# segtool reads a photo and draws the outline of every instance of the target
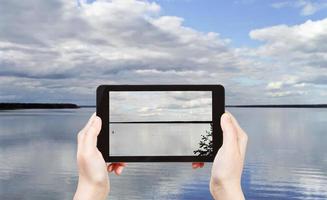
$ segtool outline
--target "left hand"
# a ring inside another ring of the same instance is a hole
[[[74,200],[91,199],[106,199],[109,193],[110,189],[108,172],[112,172],[115,171],[116,175],[120,175],[126,165],[125,163],[114,163],[107,165],[101,153],[97,148],[97,137],[101,129],[101,119],[97,116],[94,113],[86,125],[78,134],[77,165],[78,163],[79,177],[78,184],[76,194],[75,192]]]

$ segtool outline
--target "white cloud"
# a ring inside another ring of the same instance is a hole
[[[183,25],[183,19],[177,16],[162,16],[160,5],[148,1],[126,0],[99,0],[87,5],[82,2],[78,5],[75,1],[35,0],[20,1],[14,0],[4,2],[0,8],[0,101],[71,101],[84,104],[93,104],[95,87],[100,84],[167,84],[172,83],[213,84],[220,83],[226,86],[227,103],[239,103],[280,101],[277,99],[267,98],[266,93],[273,89],[279,92],[294,90],[296,84],[304,84],[303,91],[314,85],[316,94],[326,85],[323,78],[316,76],[326,73],[327,47],[321,44],[326,43],[327,19],[307,22],[293,26],[282,25],[254,30],[250,33],[251,38],[264,42],[259,48],[237,49],[230,47],[230,40],[212,32],[206,33]],[[291,84],[286,82],[290,76],[296,77],[298,82]],[[282,82],[280,86],[275,83]],[[304,101],[299,97],[298,101]]]
[[[293,26],[281,25],[250,31],[250,37],[253,39],[263,41],[264,44],[255,50],[256,55],[259,55],[263,57],[270,58],[277,65],[282,65],[283,68],[288,68],[289,71],[301,68],[298,72],[305,72],[309,73],[310,68],[312,73],[325,72],[327,64],[327,45],[323,45],[327,43],[327,19],[316,21],[309,20],[302,24]]]
[[[232,48],[228,46],[229,40],[220,38],[218,33],[204,33],[184,26],[182,18],[171,16],[161,16],[159,4],[144,1],[130,0],[96,1],[90,4],[83,3],[77,4],[65,1],[49,1],[33,0],[21,2],[17,0],[8,2],[0,8],[1,17],[0,22],[1,26],[0,39],[1,66],[0,73],[2,77],[15,77],[10,85],[2,86],[3,91],[9,92],[15,90],[17,85],[16,81],[25,79],[27,84],[34,85],[33,88],[22,88],[21,99],[30,99],[29,93],[36,94],[38,90],[45,92],[49,89],[60,94],[74,91],[71,96],[74,100],[79,99],[88,100],[98,84],[109,83],[219,83],[229,84],[228,78],[233,74],[240,73],[248,64],[245,59],[240,59]],[[42,95],[40,101],[44,98],[54,98],[50,95]],[[77,91],[76,87],[81,87]]]
[[[301,14],[305,16],[314,14],[315,13],[319,10],[319,6],[321,5],[316,5],[314,4],[310,1],[302,1],[304,0],[300,1],[299,6],[301,6],[302,7]]]
[[[304,93],[305,94],[307,93],[303,91],[283,91],[281,92],[270,92],[266,93],[269,95],[267,96],[276,97],[285,97],[292,96],[296,96],[298,95],[303,97]]]
[[[260,50],[263,54],[270,55],[281,55],[286,52],[294,54],[297,53],[301,53],[305,54],[312,53],[325,53],[327,50],[327,45],[322,45],[327,39],[327,19],[317,21],[313,21],[309,20],[302,24],[293,26],[281,25],[270,27],[250,31],[250,38],[266,42],[266,44],[261,47]]]
[[[325,85],[326,78],[320,76],[323,74],[327,74],[327,46],[323,44],[327,44],[327,19],[315,21],[309,20],[299,25],[290,26],[286,25],[279,25],[250,31],[250,38],[264,42],[259,48],[253,49],[251,54],[260,57],[267,69],[270,68],[270,71],[273,71],[274,76],[270,76],[268,84],[266,86],[268,96],[276,97],[293,96],[303,96],[296,101],[306,101],[315,102],[305,98],[305,94],[320,95],[321,91],[320,85]]]
[[[275,82],[272,82],[268,83],[267,87],[265,87],[269,90],[281,89],[283,85],[283,82],[279,81]]]
[[[274,8],[280,9],[286,7],[291,7],[300,9],[300,14],[304,16],[307,16],[312,15],[319,11],[323,10],[327,8],[327,1],[325,0],[312,1],[310,0],[298,0],[294,1],[286,1],[276,2],[270,5]]]

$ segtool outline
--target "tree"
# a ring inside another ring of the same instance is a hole
[[[213,127],[211,123],[210,126],[210,131],[206,130],[206,134],[205,135],[201,135],[201,139],[199,143],[199,149],[198,149],[192,152],[198,156],[209,156],[213,154],[213,148],[212,137]]]

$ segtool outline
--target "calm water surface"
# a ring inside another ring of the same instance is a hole
[[[245,168],[243,174],[242,185],[247,199],[327,199],[327,109],[302,109],[235,108],[230,110],[237,118],[249,136],[249,142]],[[77,170],[75,158],[76,150],[76,134],[94,110],[90,107],[76,110],[30,110],[0,111],[0,199],[72,199],[77,184]],[[110,199],[211,199],[208,186],[211,164],[207,164],[202,170],[191,170],[191,163],[140,163],[136,164],[130,163],[120,178],[110,174],[111,188]]]

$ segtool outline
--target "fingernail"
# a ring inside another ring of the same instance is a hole
[[[116,173],[118,176],[121,175],[122,171],[122,168],[118,168],[117,170],[116,168]]]
[[[231,118],[230,114],[226,112],[224,115],[225,117],[225,119],[227,122],[231,122]]]
[[[102,120],[97,116],[95,116],[93,120],[96,121],[97,120],[98,121]]]
[[[90,119],[92,122],[96,114],[95,112],[91,115]]]

